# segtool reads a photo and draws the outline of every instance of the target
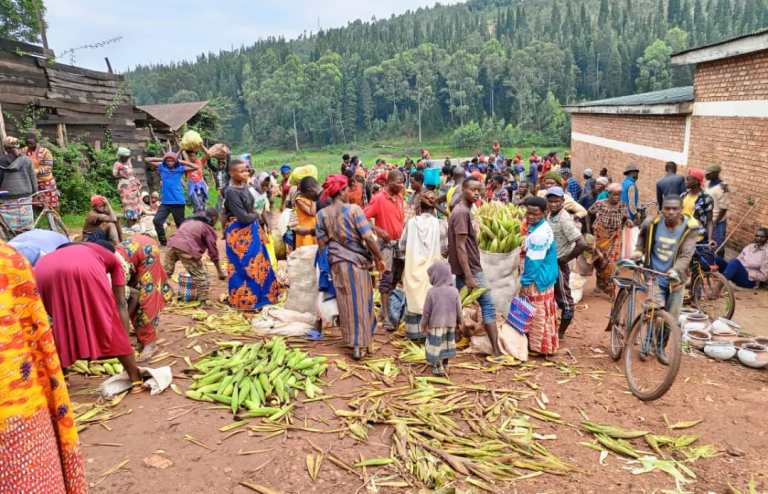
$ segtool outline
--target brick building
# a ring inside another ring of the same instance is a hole
[[[740,219],[745,218],[732,239],[732,244],[737,247],[750,242],[758,225],[768,225],[768,60],[768,29],[755,33],[674,54],[671,62],[676,65],[694,65],[694,85],[690,86],[583,103],[565,108],[572,116],[571,154],[575,173],[579,176],[584,168],[591,168],[596,172],[605,166],[614,181],[622,181],[624,166],[632,161],[640,166],[639,187],[642,201],[653,201],[655,197],[655,182],[664,175],[664,164],[671,160],[678,164],[678,173],[686,173],[686,167],[706,168],[708,164],[717,163],[723,167],[722,179],[730,186],[732,203],[729,215],[729,231],[733,231]]]

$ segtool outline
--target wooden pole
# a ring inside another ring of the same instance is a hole
[[[113,74],[114,73],[110,61],[108,57],[105,57],[105,61],[108,69],[108,73],[111,74]]]
[[[4,139],[7,135],[6,132],[4,119],[2,111],[2,105],[0,105],[0,140]]]

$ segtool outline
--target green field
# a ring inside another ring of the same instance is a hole
[[[442,160],[447,157],[458,158],[468,158],[480,151],[487,155],[490,150],[492,142],[480,148],[458,148],[446,143],[444,139],[425,140],[422,144],[415,140],[386,140],[362,144],[340,145],[303,149],[298,153],[291,149],[270,149],[252,154],[252,161],[257,171],[269,171],[279,168],[281,164],[287,163],[294,167],[310,164],[317,166],[321,182],[327,175],[339,173],[342,154],[357,155],[367,167],[372,166],[379,158],[402,165],[406,158],[417,160],[420,156],[420,151],[423,147],[429,150],[434,160]],[[64,224],[75,233],[82,228],[85,212],[81,214],[68,214],[63,216]],[[504,155],[510,157],[519,152],[525,160],[534,146],[502,147]],[[556,150],[561,156],[567,148],[561,147],[540,147],[536,149],[540,155]],[[216,204],[217,192],[214,187],[209,187],[209,204]],[[113,205],[116,212],[120,211],[119,203]],[[191,214],[191,208],[188,207],[187,214]]]
[[[406,158],[418,159],[422,148],[429,150],[434,160],[442,160],[447,157],[458,158],[472,157],[478,150],[487,155],[493,143],[488,143],[480,148],[458,148],[446,143],[446,139],[426,140],[421,143],[415,140],[405,140],[401,139],[379,141],[373,143],[327,146],[327,147],[302,150],[298,153],[284,149],[271,149],[252,154],[252,160],[257,171],[270,171],[278,168],[282,163],[287,163],[294,167],[313,163],[317,167],[321,180],[330,174],[338,173],[342,155],[346,153],[360,157],[366,167],[372,166],[379,158],[402,165]],[[519,151],[525,159],[530,153],[532,146],[502,147],[504,155],[510,157]],[[558,147],[537,148],[540,155],[554,150],[561,154],[568,148]]]

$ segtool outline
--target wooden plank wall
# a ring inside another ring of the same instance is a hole
[[[61,123],[65,126],[67,139],[71,142],[77,140],[91,144],[104,143],[104,132],[110,128],[114,145],[129,147],[138,157],[143,154],[150,137],[147,129],[136,127],[136,120],[146,119],[144,114],[135,110],[132,94],[123,76],[50,62],[51,53],[37,46],[0,39],[0,103],[4,112],[12,117],[4,119],[8,135],[20,135],[16,122],[21,121],[28,105],[34,105],[41,115],[36,124],[43,134],[54,142],[63,134],[58,130]]]

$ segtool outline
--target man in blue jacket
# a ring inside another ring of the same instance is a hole
[[[637,224],[639,204],[639,191],[636,183],[639,175],[639,168],[635,163],[631,163],[625,167],[624,174],[625,178],[622,184],[621,201],[627,208],[627,215],[630,220]]]

